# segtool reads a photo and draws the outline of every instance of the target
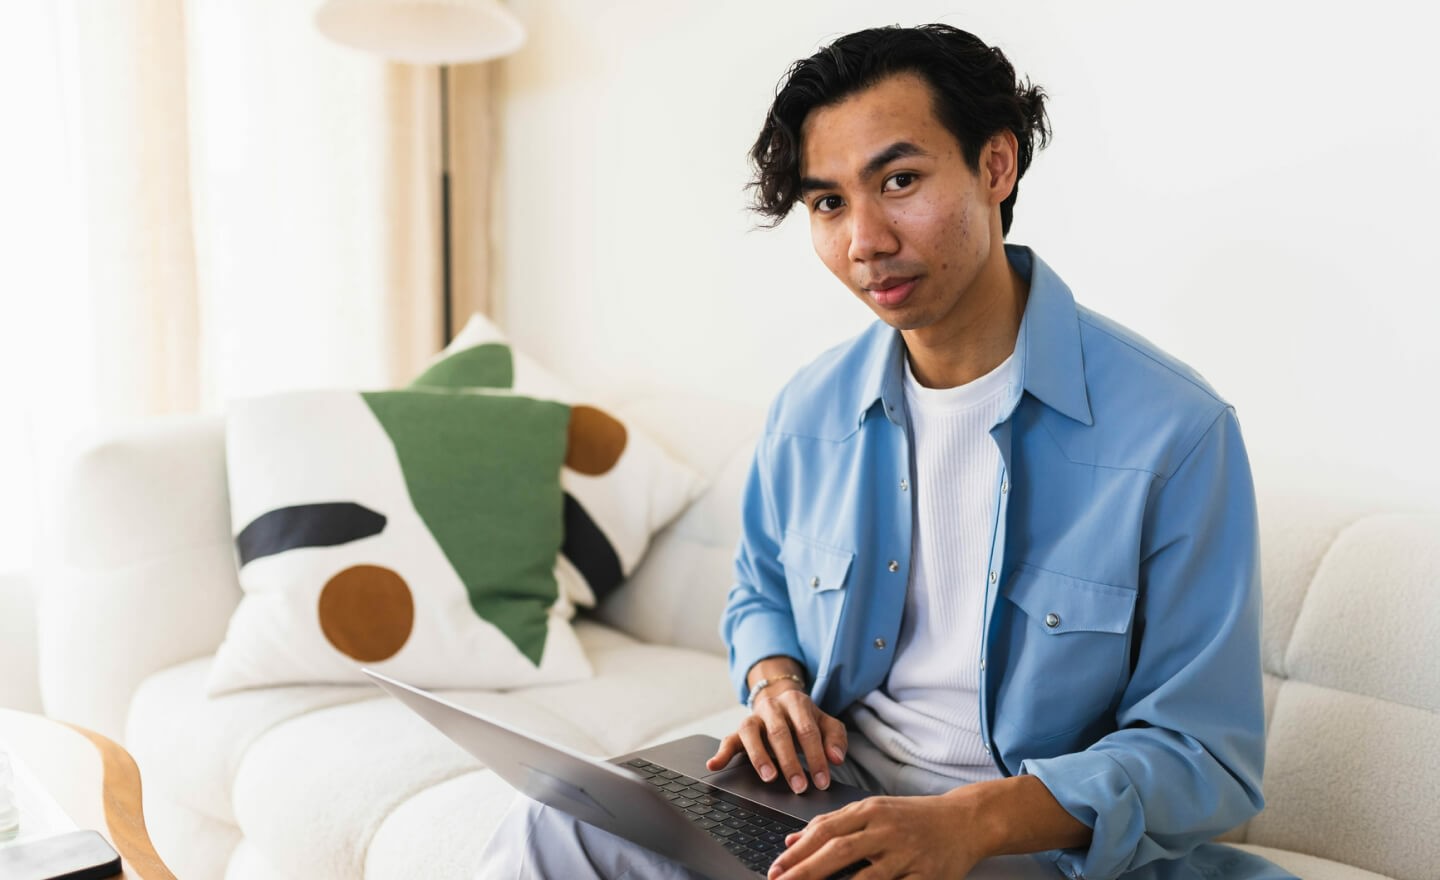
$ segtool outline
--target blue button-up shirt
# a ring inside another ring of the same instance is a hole
[[[1022,381],[990,432],[1003,462],[990,541],[981,655],[953,659],[979,666],[981,734],[1001,773],[1037,775],[1067,811],[1095,830],[1090,848],[1053,854],[1069,876],[1111,877],[1159,859],[1175,858],[1259,812],[1263,751],[1258,546],[1255,502],[1248,461],[1233,410],[1196,373],[1135,334],[1077,304],[1061,279],[1027,248],[1006,246],[1007,257],[1030,287],[1015,349]],[[796,375],[770,409],[745,492],[737,574],[721,624],[741,701],[747,698],[746,672],[763,657],[788,654],[805,664],[816,704],[835,715],[883,683],[893,660],[911,567],[914,481],[903,387],[904,342],[898,332],[878,322],[861,336],[830,351]]]

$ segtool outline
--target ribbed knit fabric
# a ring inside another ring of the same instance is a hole
[[[1000,419],[1002,408],[1020,379],[1013,356],[987,374],[955,389],[928,389],[917,383],[906,361],[905,391],[913,438],[915,524],[912,541],[912,566],[895,659],[885,684],[862,699],[852,711],[851,720],[876,746],[895,760],[951,777],[961,784],[1000,776],[980,737],[978,696],[981,629],[989,553],[1003,462],[988,430]]]

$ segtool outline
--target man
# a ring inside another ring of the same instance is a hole
[[[1206,842],[1259,811],[1263,747],[1256,522],[1247,458],[1233,411],[1193,372],[1120,326],[1076,305],[1063,281],[1030,250],[1005,245],[1021,176],[1049,135],[1041,90],[1019,85],[1005,56],[964,31],[935,25],[852,33],[790,68],[752,153],[758,210],[776,223],[802,202],[820,260],[880,319],[869,331],[823,355],[786,385],[769,414],[746,491],[737,574],[722,623],[735,684],[753,712],[710,761],[714,770],[743,753],[763,778],[799,791],[838,777],[884,793],[817,819],[790,840],[768,876],[788,880],[823,877],[864,859],[863,878],[963,876],[986,856],[1035,852],[1070,877],[1285,877],[1266,861]],[[591,869],[608,875],[688,877],[690,873],[592,830],[547,819],[537,807],[527,817],[533,837],[566,835]]]

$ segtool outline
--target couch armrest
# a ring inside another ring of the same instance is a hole
[[[155,671],[217,650],[240,595],[232,546],[224,449],[224,421],[215,415],[157,418],[81,451],[61,472],[55,522],[36,572],[41,697],[47,714],[82,725],[120,741],[129,705],[138,684]]]

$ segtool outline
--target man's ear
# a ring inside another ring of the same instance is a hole
[[[1018,174],[1018,142],[1013,132],[1007,129],[992,136],[983,147],[980,159],[981,167],[985,172],[983,181],[992,204],[998,206],[1014,191]]]

